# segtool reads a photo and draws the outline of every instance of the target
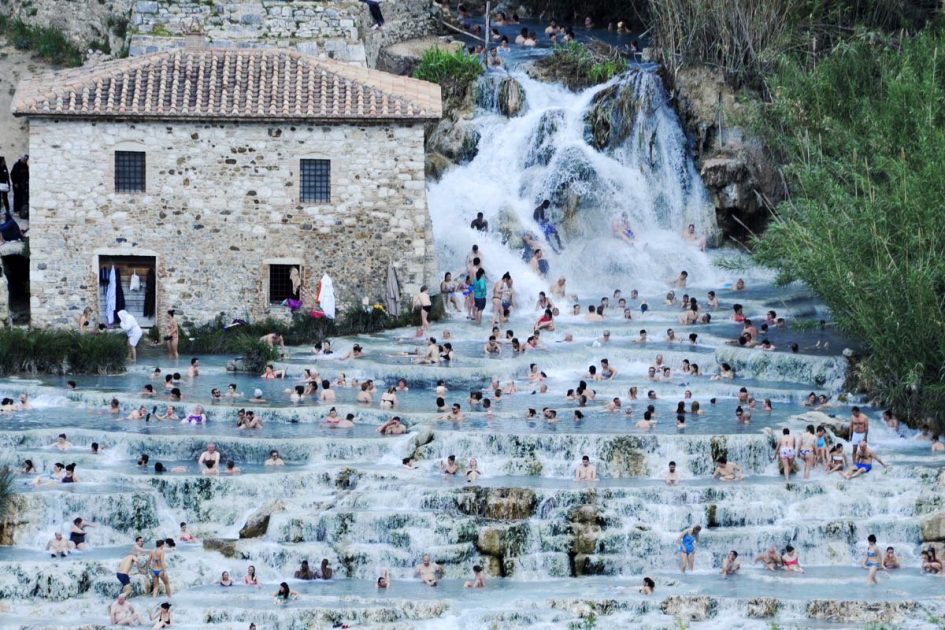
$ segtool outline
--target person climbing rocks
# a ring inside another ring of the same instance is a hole
[[[380,6],[380,0],[360,0],[368,5],[369,10],[374,23],[371,30],[376,30],[382,28],[385,22]]]
[[[555,252],[559,255],[564,248],[558,232],[555,227],[547,217],[546,212],[551,204],[550,200],[545,199],[533,212],[533,218],[538,223],[541,228],[546,240]],[[555,241],[557,244],[557,249],[555,246]]]

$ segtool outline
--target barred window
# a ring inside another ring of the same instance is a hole
[[[330,160],[318,159],[300,159],[300,202],[330,203],[331,187],[331,173]]]
[[[287,265],[271,264],[269,267],[269,300],[270,304],[281,304],[285,299],[293,298],[291,278],[291,272],[292,268],[299,269],[299,265]]]
[[[145,192],[145,152],[131,151],[115,151],[115,192]]]

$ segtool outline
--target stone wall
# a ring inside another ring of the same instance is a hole
[[[289,46],[308,54],[375,67],[378,55],[383,46],[410,38],[428,35],[436,31],[438,10],[432,0],[401,0],[382,4],[386,22],[384,29],[374,31],[366,3],[349,0],[303,0],[284,2],[270,0],[216,1],[138,0],[133,7],[130,54],[134,56],[184,46],[184,34],[198,28],[215,47]]]
[[[31,119],[30,134],[32,187],[31,234],[31,323],[35,326],[66,326],[87,304],[98,310],[97,255],[140,255],[157,257],[157,313],[176,307],[185,319],[202,323],[222,312],[230,316],[260,317],[269,309],[267,262],[302,263],[305,305],[312,305],[314,285],[325,271],[332,275],[339,301],[350,304],[365,295],[375,302],[383,297],[388,263],[393,262],[408,293],[429,279],[433,258],[431,227],[425,199],[423,125],[270,125],[259,123],[101,122]],[[298,203],[298,160],[303,157],[331,159],[332,203],[312,206]],[[146,194],[114,193],[114,150],[146,150]]]
[[[31,25],[56,28],[82,47],[87,47],[93,42],[108,42],[110,50],[117,53],[123,46],[134,0],[0,0],[0,12],[11,18],[18,18]]]

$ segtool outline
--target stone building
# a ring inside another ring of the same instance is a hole
[[[162,52],[44,76],[20,84],[12,106],[14,115],[29,117],[31,171],[30,309],[33,326],[64,326],[88,305],[106,321],[105,288],[111,268],[115,266],[131,312],[149,326],[152,315],[174,307],[186,320],[205,322],[222,313],[230,317],[260,317],[284,299],[293,266],[301,272],[305,307],[313,305],[315,284],[325,271],[332,276],[340,304],[383,297],[388,265],[393,263],[407,292],[429,279],[434,257],[424,178],[424,123],[441,117],[440,86],[282,49],[188,49]]]

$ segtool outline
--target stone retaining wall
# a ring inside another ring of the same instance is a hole
[[[184,35],[198,29],[214,47],[290,46],[308,54],[374,67],[381,48],[387,44],[434,33],[438,27],[438,12],[432,0],[403,0],[382,4],[386,22],[384,29],[372,30],[369,12],[365,3],[348,0],[303,0],[288,2],[271,0],[221,1],[199,1],[141,0],[134,4],[132,18],[132,33],[129,52],[132,56],[185,46]]]

